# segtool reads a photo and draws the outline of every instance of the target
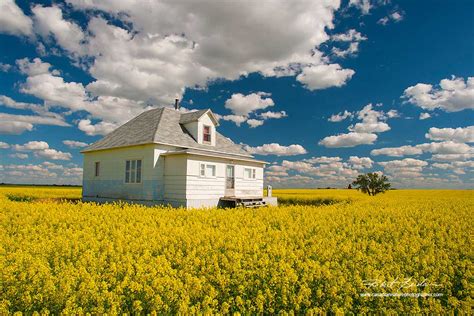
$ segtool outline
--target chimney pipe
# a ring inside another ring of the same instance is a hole
[[[177,97],[175,100],[175,106],[174,104],[175,110],[178,110],[180,106],[179,104],[179,100]]]

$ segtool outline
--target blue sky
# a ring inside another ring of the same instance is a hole
[[[159,106],[170,106],[177,96],[186,110],[210,108],[220,117],[220,132],[246,147],[254,155],[271,163],[267,168],[266,180],[276,187],[310,187],[345,186],[361,172],[380,171],[387,175],[396,187],[437,188],[473,188],[474,152],[471,145],[474,140],[474,3],[470,1],[388,1],[376,0],[272,2],[258,6],[250,2],[179,2],[89,1],[78,0],[34,2],[5,0],[0,6],[0,182],[29,183],[81,183],[82,163],[80,149],[146,109]]]

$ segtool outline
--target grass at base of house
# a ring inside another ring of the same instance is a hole
[[[26,186],[4,185],[0,185],[0,196],[2,194],[12,201],[23,202],[56,201],[67,202],[67,201],[76,202],[82,198],[82,187],[78,186],[36,186],[30,185]],[[348,202],[362,197],[356,190],[318,189],[273,189],[273,196],[279,197],[279,205],[310,205],[314,206],[327,205],[343,202]],[[264,190],[264,197],[268,193]]]

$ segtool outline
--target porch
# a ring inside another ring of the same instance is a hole
[[[245,197],[229,196],[225,196],[219,199],[219,207],[228,208],[244,207],[249,208],[254,208],[268,206],[272,205],[277,206],[277,197]]]

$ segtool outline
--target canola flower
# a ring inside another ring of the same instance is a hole
[[[473,275],[472,212],[474,205],[471,191],[447,191],[398,190],[370,198],[353,190],[274,190],[275,195],[303,204],[310,199],[331,198],[342,202],[322,206],[294,205],[256,209],[212,209],[190,210],[120,204],[65,203],[44,199],[49,196],[60,197],[57,190],[44,188],[8,188],[0,188],[0,314],[22,313],[27,314],[119,314],[123,313],[146,314],[254,314],[389,313],[470,313],[473,305]],[[413,297],[409,296],[390,297],[364,296],[363,293],[438,293],[442,296]],[[392,281],[410,279],[423,284],[409,287],[387,286]],[[27,202],[10,201],[8,194],[22,195],[43,198]],[[80,189],[67,189],[61,193],[71,198],[80,195]]]

